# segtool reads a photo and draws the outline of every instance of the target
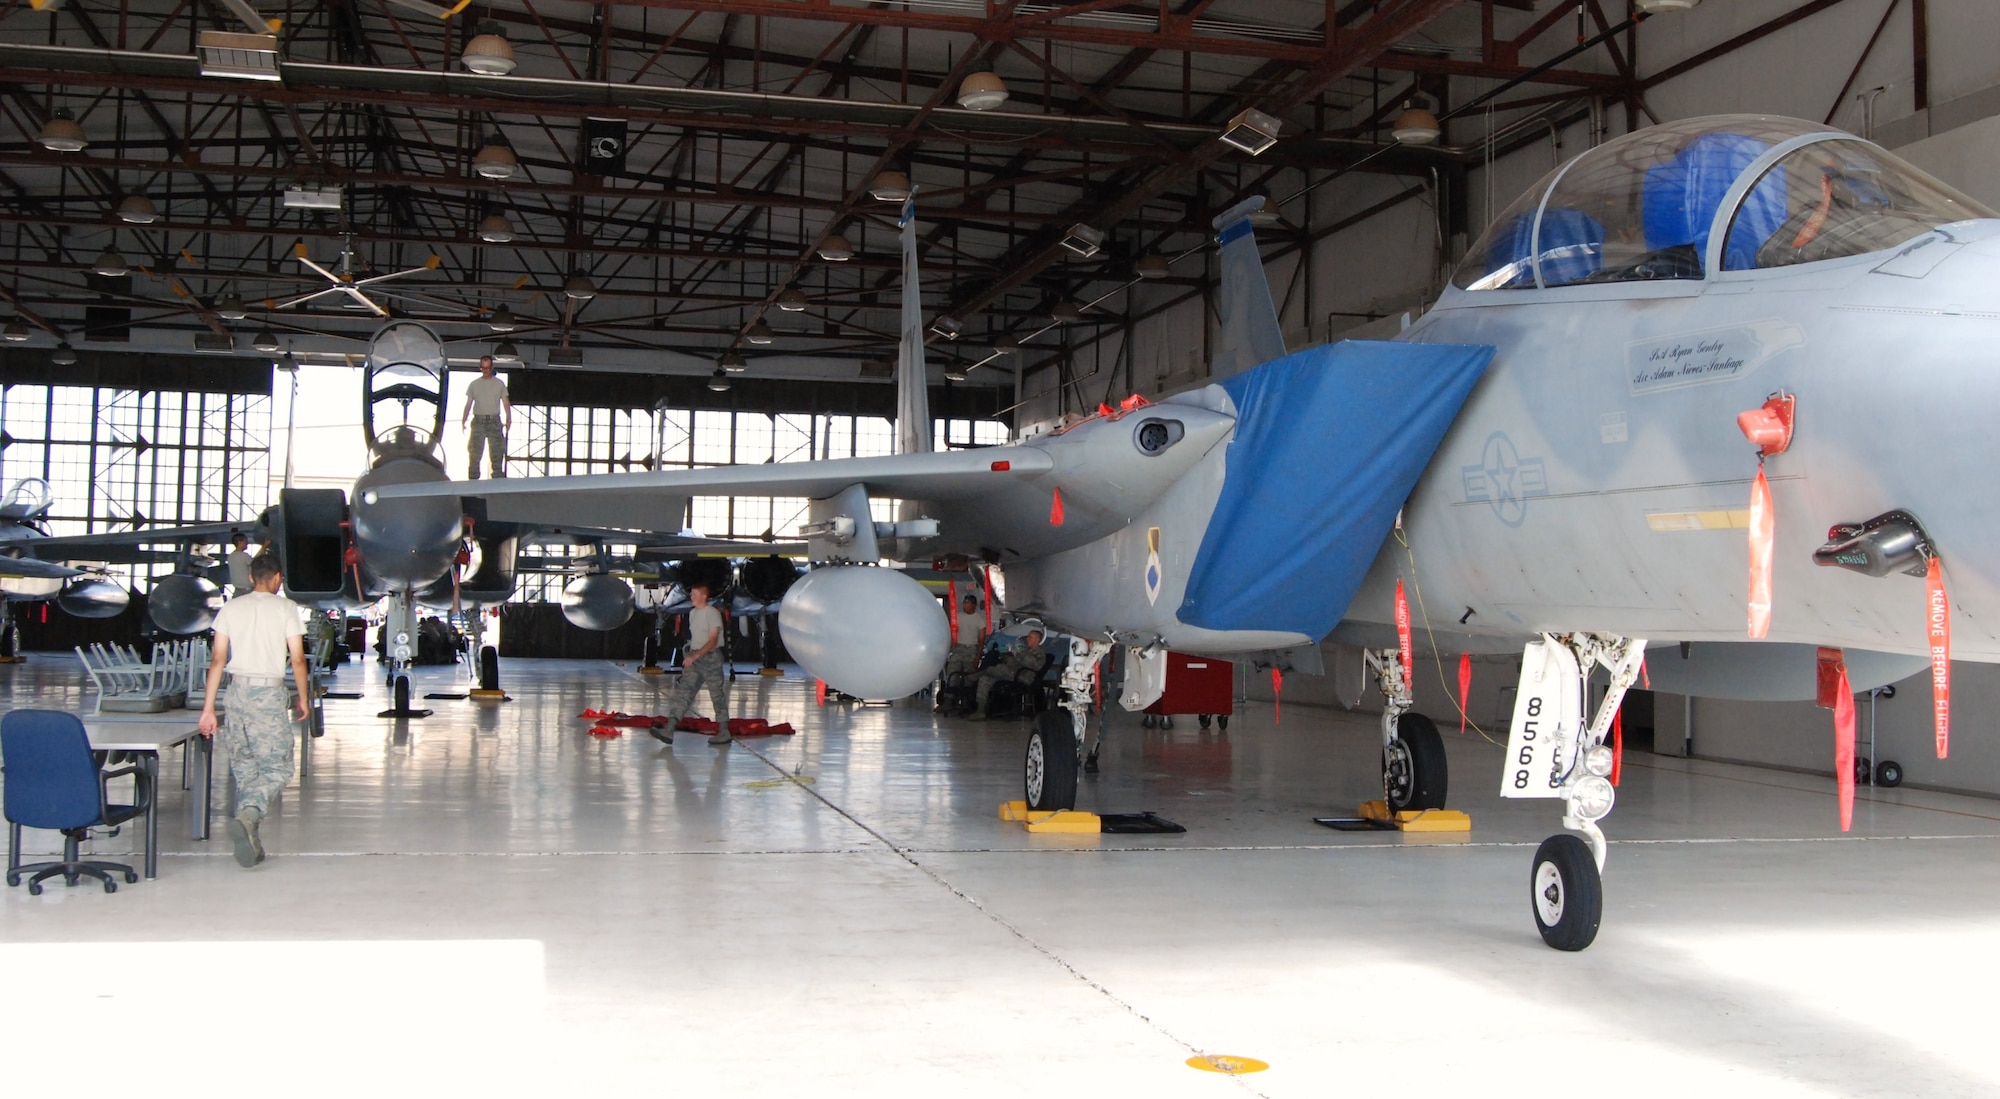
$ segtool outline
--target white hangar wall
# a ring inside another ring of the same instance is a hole
[[[1932,0],[1928,5],[1928,108],[1917,109],[1909,4],[1899,5],[1864,61],[1863,52],[1888,6],[1888,0],[1845,0],[1715,61],[1686,71],[1648,90],[1644,102],[1662,120],[1721,113],[1776,113],[1818,120],[1858,133],[1871,126],[1876,140],[1986,204],[2000,208],[2000,52],[1991,48],[2000,30],[2000,7],[1989,0]],[[1359,174],[1332,182],[1312,194],[1307,229],[1323,234],[1310,246],[1310,276],[1287,303],[1295,262],[1289,257],[1266,264],[1291,348],[1345,336],[1387,337],[1404,310],[1420,311],[1436,298],[1446,256],[1463,251],[1497,212],[1558,163],[1589,146],[1589,125],[1581,123],[1468,172],[1468,238],[1441,246],[1430,180]],[[1955,729],[1951,759],[1935,760],[1930,737],[1928,685],[1921,676],[1898,685],[1897,697],[1877,704],[1878,757],[1902,763],[1909,783],[2000,797],[2000,667],[1959,663],[1955,668]],[[1828,775],[1832,774],[1832,715],[1810,704],[1745,703],[1655,695],[1655,750],[1754,763]],[[1151,394],[1199,385],[1216,320],[1198,297],[1132,326],[1136,389]],[[1738,0],[1703,4],[1691,13],[1649,21],[1640,37],[1639,71],[1657,73],[1796,8],[1796,0]],[[1289,676],[1284,685],[1285,704],[1379,710],[1379,697],[1364,676],[1356,649],[1327,644],[1325,677]],[[1505,727],[1519,658],[1475,656],[1470,714],[1496,734]],[[1417,661],[1417,705],[1455,736],[1457,653]],[[1136,314],[1186,293],[1186,287],[1143,286],[1135,291]],[[1250,707],[1266,707],[1272,698],[1268,676],[1240,674]],[[1603,113],[1610,136],[1624,132],[1625,110],[1615,105]],[[1865,750],[1869,707],[1862,696],[1859,722]],[[1478,138],[1461,123],[1453,140],[1473,145]],[[1880,88],[1867,120],[1860,94]],[[1281,197],[1298,187],[1276,180],[1270,190]],[[1415,186],[1421,192],[1400,202],[1385,201]]]

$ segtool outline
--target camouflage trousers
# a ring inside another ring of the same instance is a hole
[[[719,732],[728,730],[727,700],[728,684],[726,671],[718,648],[686,664],[676,685],[668,696],[665,715],[676,723],[685,715],[697,692],[706,688],[714,709]]]
[[[232,681],[225,696],[226,712],[222,738],[236,792],[237,812],[255,808],[260,816],[267,815],[269,804],[294,776],[294,730],[287,684]]]
[[[495,478],[505,477],[506,437],[501,418],[497,416],[475,415],[472,419],[469,438],[469,454],[470,464],[468,479],[478,480],[482,449],[486,451],[491,474]]]

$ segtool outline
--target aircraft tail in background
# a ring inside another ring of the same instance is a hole
[[[903,266],[899,348],[896,374],[897,394],[897,454],[927,453],[933,450],[933,436],[928,404],[920,275],[918,265],[914,204],[915,190],[912,186],[911,195],[905,201],[900,219]]]
[[[1251,196],[1214,219],[1220,254],[1220,289],[1216,303],[1221,329],[1211,363],[1211,380],[1217,382],[1261,364],[1284,356],[1287,351],[1250,217],[1267,203],[1263,196]]]

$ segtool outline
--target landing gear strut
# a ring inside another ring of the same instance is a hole
[[[1552,836],[1538,848],[1531,870],[1531,906],[1543,940],[1554,949],[1578,952],[1593,943],[1603,914],[1601,875],[1608,847],[1598,824],[1610,812],[1616,797],[1609,778],[1614,763],[1613,750],[1604,743],[1625,692],[1638,677],[1646,641],[1592,634],[1545,635],[1526,647],[1502,784],[1503,798],[1561,798],[1564,802],[1563,827],[1571,833]],[[1611,685],[1589,721],[1585,723],[1591,673],[1600,665],[1608,671]]]
[[[1384,799],[1390,812],[1444,809],[1448,787],[1448,765],[1441,736],[1432,720],[1409,709],[1414,700],[1397,649],[1368,649],[1363,651],[1364,666],[1374,677],[1385,698],[1382,718]]]
[[[431,716],[432,710],[411,708],[409,671],[413,666],[419,634],[416,605],[412,593],[399,591],[389,595],[389,608],[384,631],[387,643],[385,655],[393,701],[392,708],[378,713],[381,718],[419,718]]]
[[[1102,658],[1111,651],[1111,643],[1071,637],[1070,654],[1060,682],[1060,700],[1056,708],[1038,716],[1028,741],[1024,764],[1024,785],[1028,808],[1038,811],[1074,809],[1079,762],[1083,759],[1092,689]]]

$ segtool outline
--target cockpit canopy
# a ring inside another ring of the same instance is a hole
[[[1497,218],[1468,254],[1452,280],[1455,287],[1476,291],[1656,280],[1701,279],[1714,265],[1727,272],[1771,268],[1873,252],[1897,246],[1942,224],[1997,215],[1869,142],[1805,121],[1779,117],[1735,115],[1691,119],[1637,131],[1590,150],[1547,175]]]

